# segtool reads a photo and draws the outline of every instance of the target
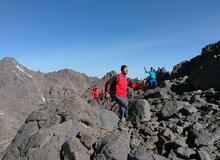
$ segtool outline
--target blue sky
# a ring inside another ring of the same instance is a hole
[[[128,65],[129,69],[128,77],[145,77],[143,66],[157,68],[157,66],[166,67],[169,71],[176,64],[184,60],[188,60],[201,53],[201,49],[208,44],[216,42],[220,39],[220,0],[186,0],[182,1],[174,0],[155,0],[153,1],[141,0],[58,0],[0,0],[0,60],[4,57],[14,57],[20,63],[28,68],[36,71],[49,72],[69,68],[91,76],[103,77],[106,72],[113,70],[120,71],[120,66],[124,64]]]

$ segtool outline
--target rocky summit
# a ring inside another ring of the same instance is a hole
[[[202,49],[202,53],[189,61],[185,61],[176,65],[171,73],[162,68],[158,75],[158,86],[152,89],[147,86],[144,91],[129,89],[129,116],[125,126],[119,118],[119,107],[116,103],[107,101],[102,97],[99,103],[91,101],[90,97],[90,93],[94,85],[96,85],[103,90],[104,84],[114,71],[108,73],[102,79],[92,78],[74,71],[68,69],[56,72],[46,74],[31,71],[16,62],[14,59],[8,58],[3,59],[0,64],[1,69],[0,74],[1,80],[0,85],[1,107],[0,118],[2,133],[1,146],[10,142],[7,148],[2,151],[0,155],[0,159],[5,160],[108,160],[177,160],[185,159],[198,160],[216,160],[220,159],[220,62],[220,41],[214,44],[211,44]],[[7,139],[6,135],[11,132],[16,123],[14,122],[20,122],[15,126],[20,126],[18,131],[11,142]],[[25,117],[25,121],[21,126],[19,125]]]

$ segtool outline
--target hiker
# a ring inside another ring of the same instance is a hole
[[[157,82],[156,78],[157,74],[160,70],[160,68],[159,66],[157,72],[154,68],[153,70],[153,67],[150,67],[150,71],[147,71],[146,67],[144,66],[145,73],[148,73],[150,75],[149,80],[150,86],[153,88],[157,87]]]
[[[99,89],[97,85],[95,86],[94,87],[92,91],[92,97],[94,101],[95,99],[98,103],[99,105],[100,103],[100,97],[102,93],[100,89]]]
[[[106,82],[105,87],[105,94],[106,98],[110,97],[110,94],[114,94],[114,99],[120,106],[122,112],[120,117],[122,121],[126,121],[128,118],[128,98],[126,88],[127,90],[128,85],[132,87],[133,88],[140,88],[140,84],[133,84],[128,80],[126,76],[128,72],[128,68],[126,65],[122,65],[121,68],[121,73],[118,75],[114,76],[114,78],[109,81]],[[113,91],[110,92],[110,88],[115,88],[115,93],[112,93]],[[115,86],[112,85],[114,84]]]

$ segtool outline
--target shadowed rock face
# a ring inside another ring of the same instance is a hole
[[[0,61],[0,125],[1,129],[0,138],[0,151],[9,143],[11,139],[16,133],[20,127],[24,122],[26,116],[38,106],[38,105],[47,101],[59,101],[65,98],[76,95],[81,95],[89,87],[96,81],[96,78],[90,78],[83,74],[67,69],[56,72],[49,73],[45,74],[29,70],[20,64],[13,58],[5,58]]]
[[[193,58],[189,61],[185,61],[180,63],[175,66],[172,72],[171,77],[173,78],[177,78],[185,76],[188,76],[189,83],[196,89],[201,89],[205,90],[209,88],[213,88],[220,89],[220,80],[219,82],[220,76],[220,41],[216,43],[209,45],[202,49],[202,54]]]
[[[100,108],[94,106],[92,107],[83,100],[78,97],[74,97],[55,104],[51,103],[42,104],[39,108],[32,112],[27,118],[25,122],[19,130],[17,134],[9,147],[5,151],[1,158],[10,160],[25,159],[61,159],[65,158],[70,159],[82,159],[89,160],[92,153],[88,152],[97,139],[103,137],[109,131],[116,127],[119,119],[115,113],[105,110],[100,110]],[[110,123],[112,116],[114,121],[117,120],[115,123]],[[106,125],[107,121],[110,124]]]

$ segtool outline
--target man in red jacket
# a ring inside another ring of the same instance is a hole
[[[128,80],[126,76],[128,72],[128,67],[126,65],[122,65],[121,68],[121,72],[120,74],[116,76],[116,82],[115,97],[115,101],[120,105],[122,112],[121,118],[123,121],[128,119],[128,100],[127,91],[126,91],[129,84],[132,88],[140,88],[140,84],[133,84]],[[105,93],[106,97],[109,97],[109,85],[110,87],[111,83],[107,82],[105,86]]]

